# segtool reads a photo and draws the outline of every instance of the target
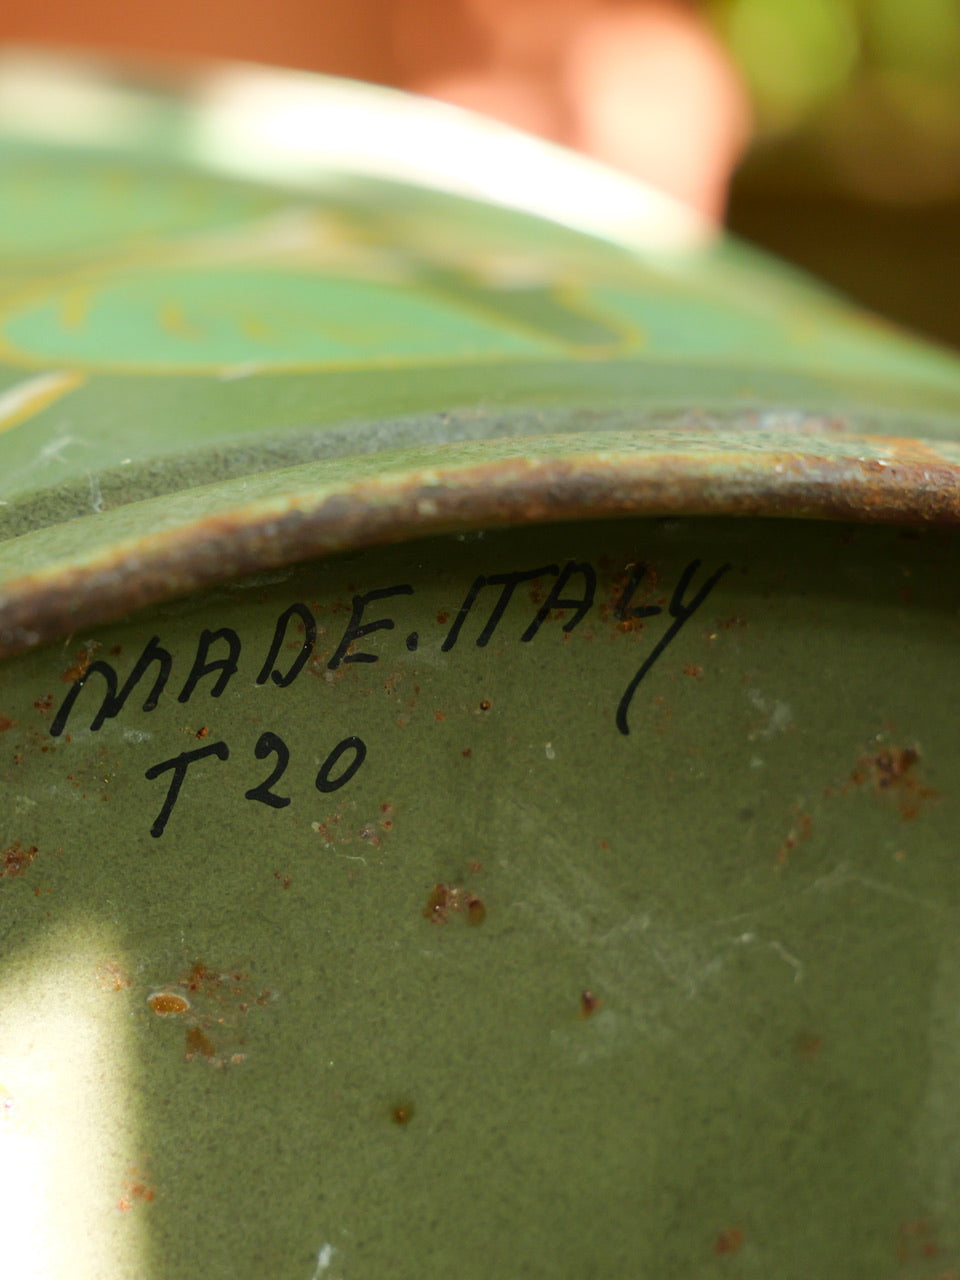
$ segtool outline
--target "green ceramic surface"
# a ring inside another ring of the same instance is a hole
[[[234,158],[200,162],[205,97],[83,71],[71,91],[115,111],[80,145],[80,108],[52,124],[9,111],[0,134],[0,651],[0,788],[0,1273],[4,1280],[479,1280],[508,1276],[556,1280],[946,1280],[960,1274],[960,907],[957,696],[960,363],[885,327],[785,269],[722,239],[667,251],[498,205],[363,173],[252,174]],[[16,100],[18,69],[0,66],[0,107]],[[570,157],[570,190],[594,180]]]
[[[3,1048],[6,1150],[31,1153],[34,1196],[50,1200],[39,1274],[150,1278],[544,1276],[941,1277],[960,1263],[957,989],[960,976],[956,701],[945,692],[960,635],[956,537],[826,524],[818,526],[665,520],[503,532],[366,552],[205,594],[12,661],[4,674]],[[155,710],[142,709],[160,664],[93,730],[107,683],[93,668],[72,707],[64,701],[89,662],[108,664],[123,684],[153,636],[171,661]],[[616,713],[629,684],[668,632],[678,584],[696,561],[683,601],[729,566],[637,685],[623,734]],[[504,587],[484,585],[450,649],[443,649],[473,582],[510,573],[524,575],[486,644],[480,644]],[[296,612],[269,662],[278,620],[299,603],[318,629],[306,663],[286,686],[308,638]],[[174,759],[200,750],[158,835]],[[663,610],[621,620],[617,613],[635,565],[649,566],[625,612]],[[570,562],[562,610],[530,629]],[[359,640],[336,661],[348,628],[388,620]],[[201,665],[227,660],[187,688],[205,632]],[[50,1100],[54,1084],[66,1091],[66,1116]]]

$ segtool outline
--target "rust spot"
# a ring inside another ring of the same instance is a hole
[[[123,1194],[117,1203],[117,1207],[121,1212],[126,1212],[133,1208],[136,1203],[151,1203],[155,1198],[155,1190],[143,1180],[136,1180],[127,1182]],[[131,1174],[136,1175],[136,1171],[132,1169]]]
[[[53,696],[48,694],[42,696],[33,703],[34,707],[43,715],[53,707],[54,700]]]
[[[867,762],[874,772],[877,789],[885,789],[902,781],[917,762],[919,755],[915,748],[908,747],[903,749],[884,750],[869,758]]]
[[[481,711],[486,712],[491,708],[492,704],[489,699],[484,699],[479,703],[479,707]]]
[[[809,1061],[815,1060],[819,1056],[824,1044],[823,1036],[808,1032],[800,1032],[795,1039],[795,1049],[799,1056]]]
[[[468,868],[471,873],[476,874],[484,873],[483,872],[485,868],[481,861],[475,859],[468,862]]]
[[[155,1013],[161,1016],[177,1015],[189,1011],[191,1007],[190,1002],[183,996],[173,992],[162,991],[153,993],[147,997],[147,1001]]]
[[[195,735],[197,739],[205,739],[208,735],[209,731],[208,727],[204,726],[197,730]]]
[[[132,980],[125,974],[120,965],[112,961],[107,961],[98,965],[96,971],[98,984],[101,990],[111,990],[117,992],[132,985]]]
[[[61,674],[61,680],[66,683],[72,683],[84,676],[89,668],[94,652],[101,646],[96,642],[90,642],[85,648],[74,655],[74,663]]]
[[[580,997],[580,1010],[582,1018],[589,1018],[600,1006],[601,1002],[595,994],[589,990],[583,990]]]
[[[486,907],[482,900],[476,895],[464,889],[462,885],[450,885],[439,881],[434,887],[422,912],[425,918],[436,924],[446,924],[450,913],[462,913],[468,924],[476,926],[482,923],[486,917]]]
[[[273,874],[275,879],[280,883],[283,889],[289,889],[292,883],[292,877],[288,875],[283,875],[276,869]]]
[[[23,874],[39,852],[37,846],[23,846],[19,841],[15,842],[0,854],[0,879],[4,876],[13,878]]]
[[[442,722],[445,718],[445,713],[439,710],[434,712],[434,717],[437,722]]]
[[[940,1253],[940,1248],[935,1236],[933,1224],[927,1219],[902,1222],[899,1228],[895,1248],[896,1257],[901,1263],[937,1258]],[[953,1273],[943,1276],[939,1280],[949,1280]]]
[[[184,986],[190,992],[206,991],[208,994],[222,986],[222,975],[207,968],[202,961],[197,960],[180,980],[180,985]]]
[[[216,1050],[214,1044],[200,1027],[194,1026],[187,1029],[185,1035],[185,1053],[188,1058],[198,1055],[208,1059],[215,1058]]]
[[[689,676],[696,678],[702,678],[704,673],[703,667],[692,663],[687,663],[684,667],[684,673]]]
[[[14,727],[15,721],[5,716],[0,716],[0,733],[7,732],[10,728]]]
[[[639,632],[643,630],[645,626],[645,620],[640,617],[631,617],[626,619],[620,620],[617,624],[617,630],[623,633],[635,632]]]
[[[436,619],[439,625],[445,625],[449,620],[449,612],[445,611],[440,611],[437,615]]]
[[[121,655],[122,651],[122,645],[116,644],[110,648],[109,652],[110,656],[117,656]]]
[[[461,753],[464,758],[470,758],[472,755],[472,748],[466,748]]]
[[[914,819],[919,813],[921,800],[940,797],[935,789],[925,786],[918,775],[919,750],[914,746],[899,747],[886,746],[861,757],[856,768],[849,778],[854,786],[869,784],[877,796],[889,795],[894,798],[904,819]]]
[[[409,1101],[405,1101],[393,1105],[390,1110],[390,1117],[393,1123],[399,1126],[404,1127],[409,1124],[415,1113],[415,1108],[413,1103]]]
[[[713,1250],[716,1255],[721,1256],[737,1253],[743,1245],[745,1237],[742,1230],[734,1227],[726,1229],[719,1234],[714,1242]]]
[[[444,883],[437,883],[434,887],[423,910],[423,914],[425,918],[435,923],[446,923],[450,897],[450,888]]]
[[[795,805],[796,820],[777,850],[777,861],[780,866],[786,866],[790,855],[799,845],[810,837],[812,830],[812,817],[805,812],[799,811]]]
[[[482,924],[486,917],[486,910],[485,905],[480,898],[469,894],[466,899],[465,907],[467,923],[470,925],[475,926]]]

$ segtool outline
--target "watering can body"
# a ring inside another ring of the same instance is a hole
[[[174,91],[91,69],[13,60],[0,69],[2,192],[0,335],[0,1101],[0,1175],[16,1277],[426,1277],[547,1276],[940,1277],[960,1265],[957,691],[960,366],[736,244],[711,239],[682,212],[585,163],[465,117],[379,91],[237,72]],[[417,148],[368,143],[397,113],[450,163],[418,171]],[[354,142],[317,158],[322,122],[355,125]],[[469,144],[493,166],[486,201],[470,188]],[[65,101],[39,120],[36,103],[55,81]],[[512,182],[496,186],[496,157],[513,156]]]

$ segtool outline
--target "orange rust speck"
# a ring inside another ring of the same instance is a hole
[[[777,856],[778,863],[782,866],[787,865],[790,853],[797,848],[799,844],[809,838],[812,831],[812,819],[809,814],[801,812],[797,816],[796,823],[790,830],[778,849]]]
[[[601,1002],[593,992],[589,990],[585,990],[581,993],[580,1004],[581,1016],[585,1018],[590,1017],[597,1008],[600,1007]]]
[[[468,867],[471,873],[477,874],[484,872],[484,867],[481,861],[474,859],[469,862]]]
[[[34,702],[34,707],[43,714],[52,708],[54,700],[52,695],[45,695]]]
[[[481,711],[488,711],[491,707],[491,702],[487,699],[482,699],[479,705]]]
[[[281,875],[280,871],[275,870],[273,874],[275,879],[279,881],[284,889],[289,889],[292,883],[292,877],[288,875]]]
[[[435,885],[422,913],[425,918],[436,924],[443,924],[447,922],[449,912],[464,912],[467,922],[472,925],[480,925],[486,917],[485,905],[479,897],[466,891],[461,885],[450,885],[440,882]]]
[[[67,683],[71,683],[81,678],[86,672],[91,662],[92,650],[85,649],[78,652],[74,655],[75,661],[61,676],[61,680]]]
[[[861,785],[865,782],[870,781],[876,794],[895,794],[898,799],[901,815],[905,819],[915,818],[919,813],[921,799],[938,798],[939,794],[935,789],[923,785],[916,775],[915,767],[919,760],[919,751],[914,747],[885,747],[861,758],[850,779],[852,785]]]
[[[136,1202],[151,1203],[155,1197],[154,1189],[141,1182],[129,1184],[125,1195],[119,1200],[117,1205],[118,1209],[124,1212],[129,1211]]]
[[[203,739],[207,737],[209,732],[209,728],[205,726],[197,730],[195,735],[197,739]]]
[[[822,1036],[807,1032],[802,1032],[796,1037],[795,1044],[797,1053],[806,1060],[813,1060],[818,1056],[824,1045],[824,1040]]]
[[[207,968],[199,959],[193,964],[188,972],[180,980],[181,985],[185,986],[188,991],[195,992],[204,989],[210,990],[221,986],[222,979],[220,974]]]
[[[5,716],[0,716],[0,734],[7,731],[14,726],[15,722],[11,719]]]
[[[437,622],[441,625],[446,624],[449,620],[449,613],[446,611],[442,611],[437,614]]]
[[[901,750],[891,749],[880,751],[869,762],[875,773],[875,782],[878,788],[884,789],[901,781],[918,760],[919,756],[915,748],[905,748]]]
[[[132,986],[132,981],[123,971],[119,964],[111,960],[98,965],[96,971],[99,985],[102,990],[112,990],[116,992]]]
[[[38,854],[38,846],[23,847],[19,841],[15,841],[7,850],[0,854],[0,877],[6,876],[12,878],[22,874]]]
[[[684,666],[684,673],[689,676],[696,678],[701,678],[704,673],[704,669],[700,665],[689,663]]]
[[[609,851],[610,847],[609,841],[605,840],[600,840],[600,848],[606,851]]]
[[[184,997],[178,994],[170,992],[159,992],[151,994],[148,998],[148,1002],[155,1013],[161,1016],[175,1015],[183,1013],[190,1009],[190,1002]]]
[[[450,905],[450,888],[444,883],[437,883],[431,893],[423,912],[423,916],[434,923],[445,923],[447,918],[447,910]]]
[[[467,748],[462,751],[462,756],[465,758],[470,758],[472,755],[472,748]]]
[[[414,1105],[410,1102],[403,1102],[395,1105],[391,1108],[390,1115],[391,1120],[397,1125],[402,1127],[407,1125],[413,1117],[415,1110]]]
[[[738,1252],[744,1242],[744,1233],[738,1228],[730,1228],[720,1233],[713,1244],[714,1253],[720,1256]]]
[[[187,1029],[185,1036],[185,1051],[188,1056],[199,1055],[208,1058],[213,1058],[216,1053],[215,1047],[207,1035],[198,1027],[194,1026]]]
[[[445,713],[439,710],[434,712],[435,720],[438,722],[442,722],[445,718]]]

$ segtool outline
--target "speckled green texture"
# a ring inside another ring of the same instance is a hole
[[[960,998],[956,658],[960,638],[958,361],[862,316],[796,274],[725,240],[680,255],[605,241],[530,215],[357,174],[256,182],[214,173],[196,160],[200,101],[147,90],[120,76],[107,93],[125,109],[109,144],[71,147],[64,136],[0,133],[0,647],[34,649],[0,664],[0,1265],[4,1280],[635,1280],[944,1280],[960,1271]],[[861,520],[754,520],[753,513]],[[943,526],[883,528],[893,518]]]
[[[562,527],[427,542],[337,559],[197,598],[5,664],[2,685],[5,808],[0,846],[38,847],[22,874],[0,877],[4,958],[0,1026],[73,930],[93,939],[74,994],[87,1019],[119,1017],[99,1075],[119,1073],[129,1096],[95,1221],[126,1259],[109,1280],[342,1276],[423,1280],[444,1277],[742,1276],[763,1279],[940,1277],[959,1264],[957,1096],[958,742],[953,701],[944,692],[959,638],[955,536],[840,526],[682,520]],[[475,644],[498,590],[489,587],[449,653],[440,644],[473,578],[572,560],[597,566],[596,605],[565,640],[560,617],[520,642],[552,578],[519,587],[489,645]],[[614,725],[617,698],[665,628],[663,615],[624,630],[613,613],[628,565],[644,560],[652,571],[635,603],[667,602],[685,565],[733,566],[640,685],[626,737]],[[152,634],[173,654],[172,678],[155,711],[142,712],[139,696],[92,734],[99,679],[91,676],[61,737],[48,736],[76,652],[115,664],[122,679]],[[320,629],[314,656],[290,687],[255,684],[279,613],[294,601],[308,602]],[[177,700],[202,628],[235,627],[243,646],[238,672],[218,699],[209,674],[185,705]],[[329,668],[356,594],[404,583],[414,594],[372,602],[365,617],[397,623],[356,643],[379,661]],[[143,775],[157,761],[220,740],[231,755],[193,765],[163,836],[149,835],[167,784]],[[319,795],[313,777],[332,744],[356,734],[368,744],[365,765],[339,793]],[[243,798],[275,765],[252,750],[265,729],[290,747],[281,810]],[[438,881],[481,897],[487,917],[471,928],[462,909],[438,924],[422,915]],[[190,1012],[158,1017],[146,1000],[156,990],[188,997]],[[155,1198],[128,1205],[131,1167]],[[918,753],[898,776],[881,762]],[[584,989],[600,1002],[589,1018],[580,1009]]]

